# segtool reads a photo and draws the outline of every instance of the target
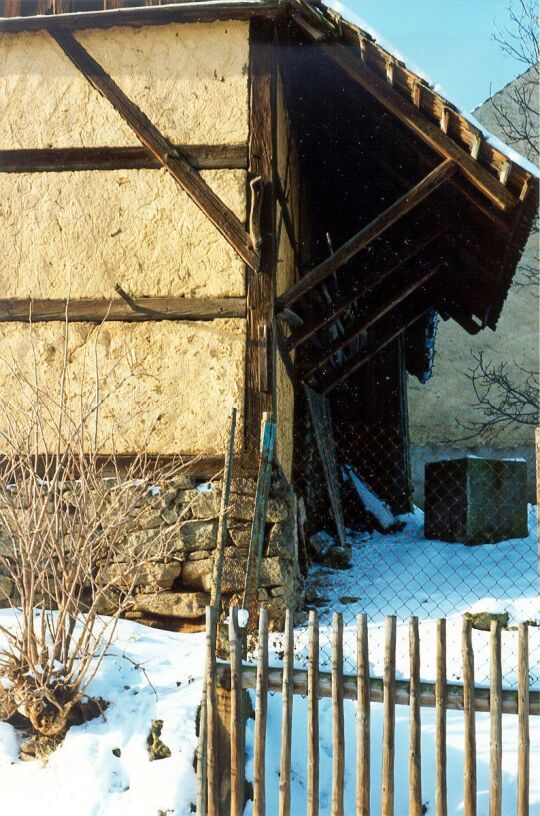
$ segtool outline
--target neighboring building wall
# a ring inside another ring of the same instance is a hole
[[[454,322],[440,322],[437,335],[433,377],[426,385],[419,384],[416,379],[409,378],[409,408],[411,433],[413,478],[416,503],[423,505],[423,469],[426,461],[461,455],[465,452],[496,457],[518,456],[527,458],[529,481],[529,500],[534,502],[534,459],[534,427],[525,425],[503,430],[492,438],[478,435],[469,440],[459,441],[460,437],[468,436],[467,431],[459,427],[457,420],[467,425],[481,419],[482,415],[471,407],[477,402],[468,371],[475,365],[471,352],[483,351],[485,360],[496,364],[507,362],[509,371],[514,367],[514,362],[528,371],[538,371],[540,302],[538,287],[530,284],[524,285],[523,267],[535,265],[538,254],[538,234],[530,237],[503,310],[495,333],[487,329],[474,336],[470,336]],[[475,111],[475,115],[489,130],[503,138],[497,123],[492,101],[488,100]],[[512,103],[509,99],[514,82],[494,97],[512,110]],[[519,382],[521,374],[518,370],[514,379]],[[525,148],[518,144],[515,149]]]
[[[245,265],[214,226],[164,170],[96,171],[0,175],[0,290],[2,298],[114,298],[116,282],[133,296],[217,297],[245,295]],[[162,322],[135,324],[109,323],[100,329],[82,323],[70,325],[70,373],[73,390],[86,377],[92,380],[91,353],[96,345],[103,391],[116,391],[102,411],[103,439],[115,432],[117,453],[136,453],[145,441],[151,453],[222,453],[231,405],[243,410],[246,321],[238,319],[198,323]],[[76,36],[126,93],[175,144],[248,144],[248,22],[222,22],[79,31]],[[139,145],[138,140],[109,103],[91,87],[46,32],[0,35],[0,148]],[[13,363],[24,377],[32,373],[28,325],[4,324],[0,326],[0,395],[14,397]],[[49,388],[59,379],[64,326],[58,323],[34,327],[40,376]],[[244,223],[246,217],[246,171],[216,170],[200,174]]]

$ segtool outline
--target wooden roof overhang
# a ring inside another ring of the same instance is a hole
[[[349,231],[336,241],[333,234],[331,252],[320,239],[318,254],[305,263],[298,281],[277,299],[276,313],[292,325],[288,337],[282,341],[282,353],[300,352],[294,359],[300,380],[327,394],[344,382],[389,344],[403,337],[409,371],[425,382],[433,359],[434,314],[455,320],[472,335],[487,327],[494,330],[531,226],[538,200],[538,178],[494,147],[474,125],[402,63],[374,42],[370,36],[323,5],[291,0],[289,26],[281,29],[281,43],[286,46],[285,71],[291,73],[289,107],[301,106],[299,130],[308,174],[320,171],[321,176],[313,188],[315,197],[325,167],[325,195],[338,210],[342,199],[346,206],[342,217]],[[341,216],[333,218],[321,209],[339,236]],[[363,186],[364,195],[355,197],[354,185]],[[348,211],[357,206],[358,219]],[[335,158],[339,154],[347,159],[341,163]]]

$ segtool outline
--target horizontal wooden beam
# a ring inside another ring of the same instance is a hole
[[[463,685],[448,683],[445,708],[452,710],[462,711],[464,706]],[[421,682],[419,697],[421,707],[435,708],[435,683]],[[490,712],[490,689],[476,687],[474,691],[474,707],[477,712]],[[502,694],[502,713],[518,714],[518,691],[503,689]],[[399,705],[410,705],[410,684],[408,680],[395,680],[395,702]],[[308,690],[308,678],[307,671],[302,669],[293,669],[293,690],[295,694],[306,695]],[[283,684],[283,668],[269,668],[268,673],[268,690],[281,692]],[[244,665],[242,669],[242,685],[244,689],[256,689],[257,667]],[[383,678],[370,677],[370,702],[380,703],[383,701]],[[217,683],[222,688],[230,688],[230,664],[218,662],[216,667]],[[319,697],[328,698],[332,696],[332,677],[330,673],[319,672]],[[357,700],[357,677],[353,675],[344,675],[344,698],[353,700]],[[529,690],[529,714],[540,716],[540,691]]]
[[[431,234],[420,239],[406,254],[398,259],[391,258],[377,268],[369,272],[363,276],[357,275],[354,281],[354,291],[348,293],[334,303],[325,311],[315,317],[313,321],[297,329],[288,339],[286,346],[290,351],[305,342],[322,328],[333,322],[358,300],[393,276],[409,262],[442,236],[447,231],[444,227]],[[370,261],[370,266],[374,262]]]
[[[429,312],[431,306],[425,307],[420,308],[393,332],[382,339],[373,347],[367,351],[361,352],[346,363],[337,377],[336,377],[322,389],[323,395],[326,395],[347,379],[381,351],[395,340],[422,317]]]
[[[234,298],[184,298],[162,297],[144,297],[135,300],[136,310],[123,299],[86,299],[70,300],[62,299],[50,300],[38,299],[0,300],[0,322],[35,322],[60,321],[100,323],[106,321],[118,321],[135,322],[168,320],[191,321],[205,321],[223,318],[239,318],[246,317],[246,299],[242,297]]]
[[[198,2],[171,4],[164,6],[125,8],[103,11],[83,11],[53,15],[45,15],[25,16],[0,19],[0,32],[13,32],[50,30],[59,26],[71,30],[77,30],[89,28],[107,28],[119,26],[161,25],[171,23],[211,22],[218,20],[249,20],[254,14],[269,18],[276,17],[278,2],[254,0],[245,2],[227,2],[220,4],[213,2]]]
[[[361,62],[360,57],[349,47],[336,43],[320,43],[317,47],[344,70],[351,78],[365,89],[421,139],[441,155],[456,162],[467,179],[502,210],[512,209],[518,202],[517,198],[496,178],[483,166],[461,147],[436,124],[429,119],[383,79]]]
[[[326,348],[323,354],[311,368],[301,377],[305,382],[336,354],[345,348],[361,334],[367,331],[386,315],[394,309],[430,280],[440,269],[440,264],[430,269],[413,282],[407,285],[385,302],[373,311],[358,319],[344,335],[339,337]]]
[[[140,145],[131,147],[74,147],[42,149],[0,150],[0,172],[15,173],[50,172],[129,169],[161,169],[162,165],[145,146]],[[195,169],[247,169],[247,145],[174,145],[175,149],[186,158]]]
[[[58,45],[94,88],[107,99],[134,133],[210,220],[244,261],[254,270],[258,270],[260,263],[260,256],[254,249],[249,235],[236,215],[223,203],[197,171],[175,148],[149,119],[124,93],[101,66],[75,38],[71,32],[63,29],[58,29],[50,32]]]
[[[307,273],[276,300],[276,307],[278,312],[289,306],[350,260],[358,253],[429,196],[445,182],[453,176],[457,168],[456,164],[450,160],[445,160],[422,180],[350,239],[319,265]]]

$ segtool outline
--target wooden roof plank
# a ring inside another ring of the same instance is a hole
[[[364,63],[347,47],[338,43],[322,43],[317,46],[355,81],[376,98],[379,102],[430,146],[447,159],[454,160],[471,183],[481,191],[502,210],[512,209],[517,203],[516,197],[485,168],[446,134],[441,131],[440,127],[428,119],[412,104],[373,71],[366,67]]]
[[[350,260],[397,221],[425,199],[446,181],[452,177],[457,169],[455,163],[451,160],[447,159],[439,165],[410,190],[338,249],[328,258],[301,278],[276,300],[276,307],[278,312],[289,306]]]
[[[238,254],[252,269],[258,270],[260,262],[259,254],[254,251],[248,234],[239,219],[221,200],[188,161],[178,152],[174,146],[157,128],[149,119],[125,94],[103,68],[75,38],[71,32],[59,28],[49,32],[61,49],[95,89],[107,99],[139,139],[212,222]]]

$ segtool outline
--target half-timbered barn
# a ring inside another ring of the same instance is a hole
[[[129,457],[144,439],[149,454],[194,456],[202,477],[220,463],[231,405],[238,407],[241,425],[236,458],[245,472],[255,467],[261,414],[271,410],[277,424],[277,458],[283,477],[308,496],[305,446],[316,447],[331,423],[339,461],[341,440],[350,433],[364,441],[346,461],[396,513],[411,507],[406,382],[407,372],[425,382],[433,364],[436,316],[459,323],[465,335],[494,330],[529,231],[538,193],[537,178],[498,149],[450,103],[367,34],[321,4],[301,1],[154,3],[70,0],[2,1],[0,27],[0,332],[2,356],[31,364],[25,328],[31,320],[44,384],[54,382],[66,314],[71,326],[70,364],[75,373],[98,334],[97,349],[112,395],[103,422],[123,421],[114,451]],[[348,522],[346,505],[342,520],[335,495],[327,503],[338,527]],[[11,393],[10,367],[0,361],[0,390]],[[127,358],[136,360],[142,374],[134,381],[126,377]],[[321,472],[330,479],[336,453],[326,456]]]

